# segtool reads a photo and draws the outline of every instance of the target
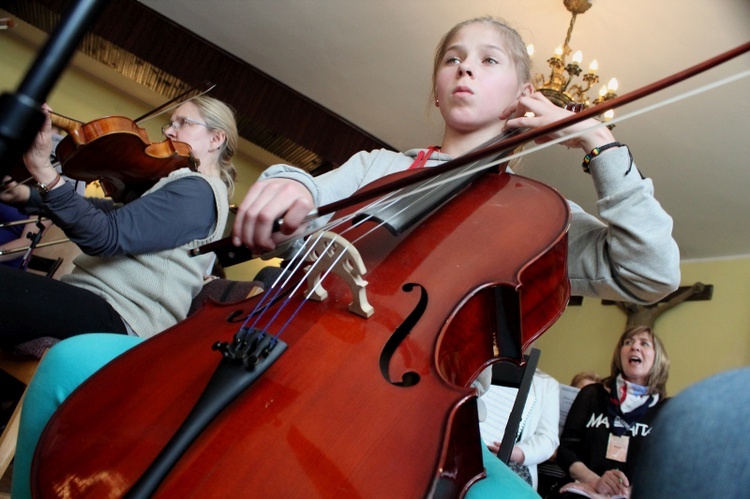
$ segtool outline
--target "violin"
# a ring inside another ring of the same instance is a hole
[[[151,142],[145,129],[137,125],[196,96],[202,95],[213,89],[215,85],[207,81],[185,92],[134,120],[120,116],[107,117],[83,123],[56,113],[50,113],[52,125],[66,131],[68,135],[61,140],[54,152],[63,174],[73,179],[88,182],[98,181],[105,194],[117,202],[126,203],[138,198],[161,178],[180,168],[198,169],[199,161],[193,156],[189,144],[166,139],[161,142]],[[10,169],[9,176],[20,183],[25,183],[32,179],[21,161]]]
[[[50,112],[53,125],[63,129],[69,134],[57,145],[56,154],[61,165],[63,174],[73,179],[88,182],[98,181],[105,194],[117,202],[126,203],[139,197],[159,180],[173,171],[185,167],[196,170],[199,162],[193,156],[189,144],[166,139],[161,142],[151,142],[145,130],[128,118],[119,116],[105,117],[84,124]]]

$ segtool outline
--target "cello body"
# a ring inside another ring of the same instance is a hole
[[[352,293],[343,280],[331,275],[322,281],[328,296],[320,302],[308,301],[293,315],[303,297],[291,294],[287,308],[277,299],[266,310],[279,317],[267,330],[290,321],[281,338],[288,346],[278,359],[203,430],[161,483],[154,497],[394,497],[461,497],[472,483],[484,476],[476,404],[476,390],[470,386],[481,371],[503,356],[501,336],[511,336],[521,352],[560,317],[570,297],[566,266],[569,208],[564,198],[546,185],[509,173],[487,173],[425,219],[397,236],[380,227],[355,244],[366,267],[366,295],[375,312],[368,318],[349,312]],[[191,317],[120,356],[90,378],[66,400],[48,424],[37,447],[32,472],[32,489],[36,497],[121,497],[132,487],[187,417],[221,358],[211,347],[216,341],[229,342],[262,295],[232,305],[209,303]],[[344,234],[350,242],[373,227],[366,222]],[[396,331],[407,334],[393,346]]]

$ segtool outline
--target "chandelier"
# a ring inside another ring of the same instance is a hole
[[[574,108],[572,107],[585,108],[609,100],[616,97],[617,80],[613,77],[607,85],[601,87],[598,96],[592,101],[587,93],[599,82],[598,63],[595,59],[590,63],[588,72],[581,76],[582,71],[581,64],[583,58],[581,50],[576,51],[569,62],[567,62],[572,51],[569,44],[577,15],[585,13],[591,6],[590,0],[563,0],[564,5],[572,15],[570,23],[564,43],[555,50],[554,54],[547,62],[551,68],[551,72],[548,77],[540,73],[535,76],[534,81],[535,88],[555,104],[561,107]],[[609,111],[601,118],[606,121],[612,118],[613,113]],[[534,52],[534,46],[530,44],[527,48],[531,57]],[[580,80],[574,80],[580,76]]]

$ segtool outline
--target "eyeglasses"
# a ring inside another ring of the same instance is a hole
[[[180,129],[187,124],[191,124],[204,126],[210,128],[207,124],[193,120],[189,118],[183,117],[179,117],[174,120],[166,123],[161,127],[162,133],[166,133],[166,130],[171,127],[175,131]]]

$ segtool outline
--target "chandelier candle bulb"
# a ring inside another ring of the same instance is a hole
[[[572,59],[572,64],[576,65],[577,66],[581,63],[583,58],[582,53],[579,49],[578,51],[576,51]]]

